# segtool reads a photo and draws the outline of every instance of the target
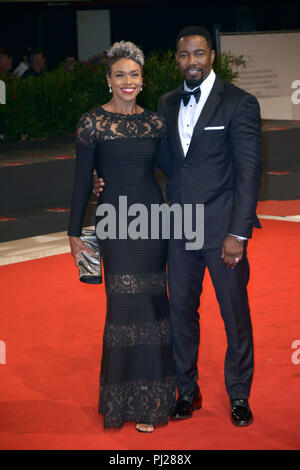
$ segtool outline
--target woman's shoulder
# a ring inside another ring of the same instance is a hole
[[[97,117],[102,115],[103,114],[102,109],[100,106],[97,106],[87,111],[82,114],[79,120],[79,122],[85,122],[90,123],[94,122],[97,118]]]
[[[98,118],[101,114],[101,107],[96,107],[82,114],[77,125],[76,135],[76,139],[77,143],[82,143],[87,146],[95,147],[96,141],[95,143],[96,136],[96,122]]]

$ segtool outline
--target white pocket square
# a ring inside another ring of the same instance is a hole
[[[217,126],[213,127],[205,127],[204,130],[221,130],[225,128],[225,126]]]

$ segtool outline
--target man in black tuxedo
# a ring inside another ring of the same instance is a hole
[[[178,34],[176,58],[179,69],[185,80],[184,85],[162,96],[159,102],[159,112],[166,117],[168,137],[164,154],[165,160],[169,152],[167,196],[169,203],[192,204],[204,204],[204,244],[201,250],[187,251],[185,247],[186,240],[170,239],[168,259],[168,278],[178,393],[178,399],[171,419],[191,418],[193,410],[201,408],[202,398],[197,382],[198,376],[197,364],[199,343],[199,317],[198,310],[204,274],[207,266],[213,283],[226,331],[228,345],[225,362],[225,384],[231,403],[232,422],[237,425],[248,425],[253,419],[248,401],[253,373],[253,338],[247,292],[249,269],[247,254],[247,239],[251,238],[253,226],[259,227],[256,211],[262,167],[260,108],[255,97],[216,76],[212,68],[215,55],[209,33],[201,27],[188,27]]]

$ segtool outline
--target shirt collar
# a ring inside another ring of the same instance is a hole
[[[204,92],[209,92],[211,89],[214,83],[216,75],[213,69],[212,69],[210,73],[202,83],[201,83],[200,87],[201,91],[201,95]],[[185,80],[184,83],[184,90],[187,91],[193,91],[193,90],[187,87]],[[197,88],[199,87],[195,87],[194,90]]]

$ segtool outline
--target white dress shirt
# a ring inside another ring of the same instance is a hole
[[[178,119],[178,127],[182,148],[185,156],[186,156],[192,137],[194,128],[209,95],[214,84],[216,76],[212,69],[207,78],[201,83],[200,87],[201,91],[201,95],[198,104],[196,101],[195,96],[192,95],[188,104],[185,107],[182,100],[181,102]],[[184,91],[194,91],[187,87],[186,82],[184,82]]]
[[[187,106],[184,106],[183,101],[181,101],[178,118],[178,129],[182,147],[185,157],[187,153],[190,145],[190,144],[195,126],[198,120],[202,110],[205,104],[214,84],[216,76],[212,69],[207,78],[201,83],[200,87],[201,91],[201,95],[198,104],[196,101],[195,96],[192,95]],[[247,240],[247,238],[238,236],[239,235],[231,234],[238,239],[243,240]],[[189,88],[184,81],[184,90],[187,91],[194,91]]]

